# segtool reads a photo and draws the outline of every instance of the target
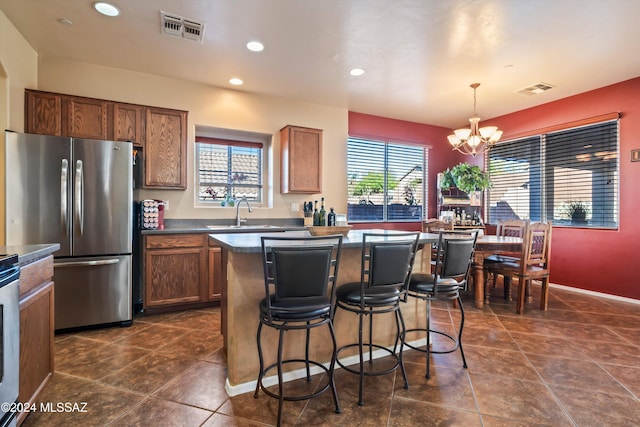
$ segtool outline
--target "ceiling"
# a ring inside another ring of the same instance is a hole
[[[112,0],[122,14],[111,19],[94,12],[91,0],[0,0],[0,8],[42,57],[53,56],[197,82],[220,87],[311,102],[381,116],[447,127],[464,126],[473,112],[473,92],[469,85],[479,81],[477,110],[480,118],[491,118],[640,76],[640,57],[638,53],[640,0],[219,0]],[[161,33],[160,10],[205,23],[203,43],[166,35]],[[530,97],[517,91],[542,82],[555,86],[551,90]],[[251,40],[260,40],[266,47],[261,53],[250,52],[244,45]],[[365,74],[357,78],[349,75],[350,68],[364,68]],[[227,81],[232,77],[240,77],[245,83],[238,88]],[[72,26],[58,22],[62,18],[72,21]]]

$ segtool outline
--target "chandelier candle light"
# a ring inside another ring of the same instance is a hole
[[[470,128],[463,128],[454,130],[454,134],[448,136],[448,139],[454,150],[456,150],[464,154],[475,156],[484,149],[488,149],[496,143],[501,137],[503,132],[499,130],[496,126],[486,126],[479,129],[479,123],[480,119],[476,113],[476,90],[480,85],[480,83],[474,83],[469,86],[474,89],[474,110],[473,117],[469,118]]]

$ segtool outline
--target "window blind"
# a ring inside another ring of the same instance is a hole
[[[425,177],[428,151],[424,146],[349,138],[347,154],[348,192],[348,221],[353,222],[422,221],[425,196]]]
[[[487,160],[492,187],[488,192],[487,215],[491,223],[508,219],[521,219],[534,221],[551,220],[555,225],[614,228],[618,225],[618,150],[618,120],[605,122],[553,132],[498,144],[488,153]]]

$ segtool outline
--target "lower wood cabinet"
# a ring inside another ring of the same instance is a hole
[[[21,268],[19,307],[20,313],[20,328],[19,393],[18,402],[25,404],[35,402],[38,395],[53,373],[54,366],[54,285],[52,281],[53,273],[53,256],[48,256],[25,266]],[[22,412],[18,418],[18,424],[22,423],[28,412]]]
[[[219,246],[209,247],[208,252],[209,256],[208,261],[208,283],[209,299],[214,300],[218,300],[221,298],[222,284],[223,279],[222,276],[222,252]]]
[[[171,235],[146,235],[144,246],[144,308],[149,309],[174,306],[186,307],[190,304],[216,301],[220,299],[221,280],[221,252],[219,247],[207,247],[208,234],[173,234]]]

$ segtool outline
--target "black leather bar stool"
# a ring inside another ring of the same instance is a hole
[[[257,334],[257,342],[260,370],[254,395],[257,399],[260,388],[269,396],[279,399],[277,425],[281,424],[283,402],[305,400],[312,398],[331,388],[336,412],[341,412],[334,380],[334,371],[337,345],[332,321],[333,315],[337,276],[343,235],[298,238],[284,237],[262,237],[262,252],[264,272],[265,298],[259,303],[260,319]],[[283,366],[287,364],[303,364],[306,370],[307,381],[311,381],[311,364],[327,372],[328,381],[312,393],[298,396],[285,396],[283,388]],[[328,326],[332,341],[332,355],[329,367],[310,359],[310,330],[324,325]],[[306,334],[304,359],[283,359],[284,333],[290,330],[305,330]],[[279,330],[277,361],[265,368],[261,340],[262,325]],[[266,373],[273,368],[277,368],[278,384],[278,392],[274,393],[266,388],[263,383]]]
[[[462,334],[464,323],[464,311],[460,292],[467,289],[470,268],[472,263],[478,231],[441,231],[436,251],[437,255],[434,273],[415,273],[411,277],[408,296],[424,300],[426,304],[426,327],[410,329],[406,332],[422,331],[426,333],[426,344],[425,348],[415,347],[407,342],[407,346],[426,353],[426,378],[430,378],[430,354],[451,353],[459,349],[462,357],[463,367],[467,368],[466,360],[462,346]],[[461,315],[460,325],[457,337],[444,332],[431,329],[431,301],[442,301],[457,300]],[[442,350],[431,350],[431,333],[437,333],[450,339],[454,344],[453,348]]]
[[[405,329],[404,321],[400,309],[400,302],[406,300],[408,286],[418,244],[419,233],[397,233],[391,234],[363,233],[360,281],[345,284],[338,287],[336,294],[336,306],[358,316],[359,324],[358,342],[343,346],[338,350],[338,354],[345,349],[358,347],[359,363],[357,369],[345,365],[338,359],[338,364],[347,371],[360,376],[358,405],[364,405],[363,397],[364,377],[387,374],[401,368],[405,388],[409,388],[402,357]],[[396,327],[396,339],[392,350],[383,345],[373,343],[373,316],[385,313],[395,313]],[[395,358],[395,363],[391,368],[377,370],[373,365],[373,349],[386,351]],[[363,316],[369,316],[368,342],[363,342]],[[365,368],[364,353],[365,347],[368,347],[368,362]],[[399,352],[395,352],[400,341]]]

